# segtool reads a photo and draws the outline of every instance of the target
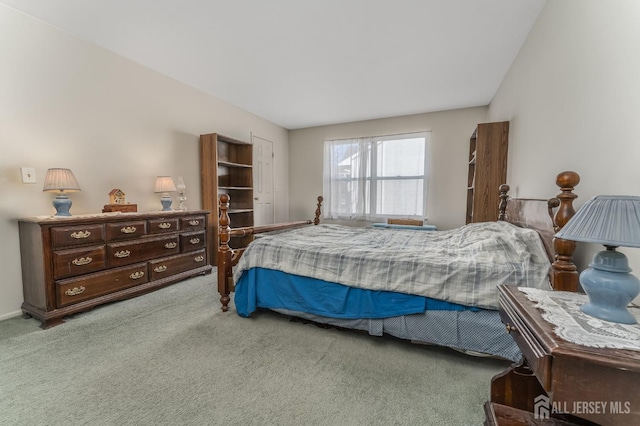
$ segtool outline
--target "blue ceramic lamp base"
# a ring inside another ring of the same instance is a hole
[[[60,193],[55,198],[52,203],[56,210],[56,216],[71,216],[70,212],[70,208],[72,204],[72,202],[65,193]]]
[[[162,211],[171,211],[172,199],[168,194],[163,194],[163,195],[160,200],[161,203],[163,208],[162,207]]]
[[[634,324],[638,321],[627,309],[628,304],[640,293],[640,280],[631,273],[626,256],[613,248],[609,248],[596,254],[589,268],[580,274],[580,282],[589,299],[590,303],[581,306],[582,312],[593,317],[612,322],[626,324]]]

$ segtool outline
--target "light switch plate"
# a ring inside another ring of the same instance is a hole
[[[37,183],[36,180],[36,172],[35,168],[31,167],[21,167],[22,184],[23,183],[30,183],[34,184]]]

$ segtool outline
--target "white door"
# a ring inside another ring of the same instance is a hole
[[[253,150],[253,177],[254,199],[254,225],[257,226],[270,224],[274,224],[274,202],[273,179],[273,143],[256,136],[252,136]]]

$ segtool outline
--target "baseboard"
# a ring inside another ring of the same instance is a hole
[[[17,311],[16,311],[0,315],[0,321],[15,317],[19,316],[23,313],[21,312],[23,311],[19,310]]]

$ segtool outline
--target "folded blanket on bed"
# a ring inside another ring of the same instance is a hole
[[[360,288],[414,294],[480,308],[497,309],[498,301],[496,286],[501,284],[550,289],[548,275],[550,264],[542,242],[536,231],[517,227],[506,222],[473,223],[453,230],[433,232],[366,228],[331,225],[310,226],[275,235],[269,235],[252,242],[244,253],[234,271],[235,282],[247,270],[254,267],[266,268]]]

